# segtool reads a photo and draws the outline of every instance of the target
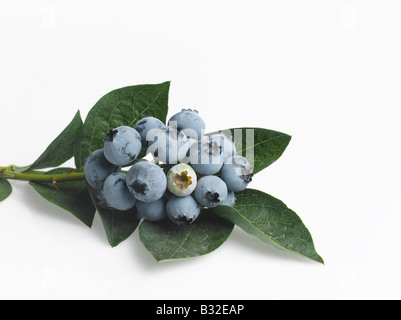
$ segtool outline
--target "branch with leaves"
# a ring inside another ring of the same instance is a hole
[[[135,207],[129,213],[103,207],[97,190],[92,189],[86,182],[83,170],[83,161],[94,151],[103,147],[105,133],[116,127],[123,126],[132,126],[144,116],[152,116],[166,123],[170,82],[160,84],[130,86],[115,90],[102,97],[89,112],[85,122],[78,111],[72,121],[32,165],[24,167],[12,165],[0,168],[0,201],[4,201],[12,192],[12,186],[9,180],[26,180],[45,199],[71,213],[86,225],[91,228],[96,212],[100,215],[109,244],[114,247],[127,240],[137,228],[141,242],[157,261],[188,258],[207,254],[219,248],[229,237],[236,226],[263,241],[320,263],[324,263],[322,258],[317,253],[310,233],[297,214],[286,206],[283,202],[261,191],[250,189],[236,193],[237,201],[236,207],[222,206],[211,209],[204,209],[199,218],[190,226],[177,226],[167,219],[160,222],[148,222],[138,219]],[[288,134],[261,128],[234,128],[230,131],[252,129],[254,133],[253,145],[247,147],[252,149],[254,155],[253,164],[255,175],[279,159],[292,139]],[[59,167],[72,158],[75,158],[75,168]],[[238,146],[246,145],[245,136]],[[241,154],[244,150],[237,147],[237,153]]]

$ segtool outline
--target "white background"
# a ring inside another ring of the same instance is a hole
[[[310,1],[100,1],[2,1],[0,6],[0,164],[31,164],[70,121],[79,108],[84,118],[99,98],[111,90],[129,85],[172,81],[170,95],[170,116],[184,108],[198,108],[210,130],[249,126],[268,128],[290,134],[293,138],[283,157],[256,177],[251,187],[262,190],[282,200],[300,216],[312,234],[317,251],[325,260],[325,266],[276,249],[236,228],[226,243],[216,251],[203,257],[157,264],[139,242],[138,233],[113,250],[108,244],[98,215],[91,230],[71,215],[44,200],[24,182],[13,182],[14,193],[0,205],[0,298],[5,299],[395,299],[401,298],[401,257],[400,253],[401,193],[400,109],[401,105],[401,7],[400,1]]]

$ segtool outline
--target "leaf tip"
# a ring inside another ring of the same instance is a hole
[[[325,262],[323,258],[319,255],[318,256],[318,260],[316,260],[316,262],[321,263],[323,265],[325,265]]]

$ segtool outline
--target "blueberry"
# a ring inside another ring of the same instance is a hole
[[[138,218],[147,221],[158,221],[162,220],[167,217],[165,202],[163,199],[159,199],[159,200],[151,202],[147,202],[137,201],[136,205]]]
[[[199,179],[197,187],[195,190],[194,195],[195,198],[202,206],[211,208],[218,206],[224,202],[228,196],[228,192],[227,187],[224,181],[217,176],[209,175],[210,176],[205,176]]]
[[[188,150],[197,142],[184,134],[171,127],[166,127],[162,129],[154,129],[148,132],[148,138],[149,148],[148,150],[157,160],[168,164],[176,164],[180,162],[187,157]]]
[[[177,164],[170,169],[167,174],[167,186],[169,191],[174,194],[178,196],[187,196],[191,194],[195,189],[197,185],[197,177],[196,173],[192,168],[192,167],[186,164]]]
[[[189,162],[193,168],[198,174],[205,175],[212,175],[217,173],[222,167],[224,162],[224,158],[223,149],[217,141],[212,141],[211,137],[205,136],[198,142],[198,147],[195,151],[191,147],[189,158],[188,156]]]
[[[151,162],[147,161],[140,161],[133,165],[129,170],[127,174],[127,185],[131,193],[139,200],[143,202],[150,202],[158,200],[163,197],[167,187],[167,179],[165,174],[163,170],[157,165]]]
[[[137,131],[140,134],[143,147],[148,147],[148,143],[146,138],[150,130],[156,129],[160,129],[165,128],[165,127],[164,123],[160,120],[154,117],[148,116],[146,116],[136,123],[134,127]]]
[[[95,189],[99,190],[103,188],[104,182],[107,177],[114,172],[119,171],[120,167],[113,164],[108,161],[104,155],[103,148],[95,151],[85,160],[84,169],[85,176],[87,181],[89,185]]]
[[[233,191],[229,191],[227,197],[221,204],[221,205],[225,205],[233,207],[236,205],[237,201],[237,200]]]
[[[245,190],[250,182],[252,181],[253,174],[253,170],[251,165],[247,159],[241,156],[237,155],[226,159],[220,173],[220,177],[225,181],[229,190],[236,192]]]
[[[126,166],[134,162],[141,150],[142,146],[141,137],[139,133],[133,128],[126,126],[121,126],[110,131],[106,136],[104,143],[104,153],[108,161],[116,165],[122,166]]]
[[[127,211],[133,208],[137,201],[136,199],[129,191],[126,184],[126,174],[121,172],[113,173],[105,180],[103,190],[103,196],[106,201],[108,207],[123,211]]]
[[[210,137],[212,141],[217,143],[218,145],[222,147],[223,156],[224,160],[236,154],[236,149],[234,139],[230,134],[226,133],[220,133],[218,134],[214,134],[210,136]]]
[[[205,123],[203,119],[199,116],[198,111],[190,109],[182,109],[182,111],[174,115],[169,119],[168,124],[170,126],[176,127],[178,131],[183,132],[188,136],[198,141],[202,136],[204,132],[205,128]]]
[[[188,225],[194,222],[198,217],[200,213],[200,206],[193,197],[191,195],[184,197],[180,197],[174,196],[167,201],[166,207],[167,215],[175,224],[180,225]]]

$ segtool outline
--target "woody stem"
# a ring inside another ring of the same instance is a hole
[[[7,167],[0,167],[0,179],[5,179],[26,181],[37,182],[57,183],[60,182],[85,180],[85,174],[82,172],[76,172],[72,169],[70,172],[57,174],[47,174],[42,171],[28,171],[20,172],[14,171],[14,166],[9,166]]]

